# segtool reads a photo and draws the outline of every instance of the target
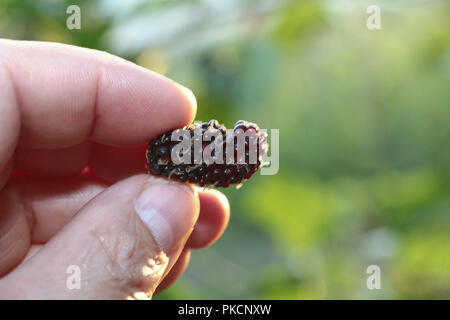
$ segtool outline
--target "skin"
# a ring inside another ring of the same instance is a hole
[[[217,191],[194,190],[175,200],[188,213],[179,224],[186,226],[176,248],[167,252],[169,263],[164,272],[153,277],[143,278],[139,270],[150,259],[157,259],[162,251],[154,237],[137,217],[130,204],[146,186],[165,182],[150,179],[144,168],[146,143],[152,138],[166,131],[192,123],[196,112],[195,98],[190,91],[169,79],[104,52],[53,43],[0,40],[0,298],[17,299],[27,298],[36,299],[122,299],[142,290],[147,298],[167,287],[179,278],[189,263],[191,249],[203,248],[213,243],[223,232],[229,220],[229,204],[224,195]],[[73,263],[83,265],[83,272],[89,274],[89,280],[82,290],[68,291],[62,284],[68,276],[64,271],[67,265]],[[114,266],[105,273],[104,265]],[[124,234],[124,242],[118,242]]]

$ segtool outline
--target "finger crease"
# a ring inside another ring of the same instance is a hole
[[[97,69],[96,75],[95,94],[93,106],[93,117],[90,130],[88,137],[90,139],[94,133],[98,117],[98,104],[99,98],[100,84],[102,80],[103,76],[103,67],[101,64]],[[95,149],[95,143],[93,140],[89,153],[89,158],[87,164],[87,165],[91,165],[90,164],[95,152],[94,147]]]
[[[102,80],[103,76],[103,67],[101,64],[97,69],[96,75],[97,73],[97,75],[95,87],[95,95],[93,105],[93,119],[91,125],[90,132],[88,137],[91,137],[94,133],[98,117],[99,117],[97,110],[98,110],[99,93],[100,89],[100,84]]]
[[[13,98],[17,109],[19,114],[19,135],[17,138],[17,144],[19,139],[21,130],[21,118],[22,120],[21,102],[19,96],[17,93],[17,89],[15,83],[13,79],[12,73],[7,64],[2,60],[0,60],[0,63],[3,67],[6,72],[6,75],[8,80],[11,85],[13,93]],[[4,164],[0,164],[0,172],[1,172],[5,169],[8,164],[7,160]],[[12,162],[16,161],[14,156]],[[13,151],[13,153],[11,156],[15,153]],[[14,168],[14,162],[12,165],[13,165]]]

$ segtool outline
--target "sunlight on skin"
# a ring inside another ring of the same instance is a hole
[[[154,259],[149,259],[147,265],[142,266],[142,274],[145,278],[150,280],[153,286],[149,288],[147,292],[139,291],[134,293],[133,296],[129,296],[125,299],[130,300],[150,300],[154,291],[159,283],[158,281],[155,281],[155,279],[162,279],[164,273],[167,268],[169,263],[169,259],[165,253],[161,251],[159,255]]]

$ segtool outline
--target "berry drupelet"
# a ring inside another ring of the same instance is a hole
[[[267,135],[261,132],[256,124],[242,120],[237,121],[233,129],[227,132],[226,128],[215,120],[205,123],[194,123],[183,128],[167,132],[150,141],[146,156],[149,173],[155,175],[162,175],[175,180],[196,184],[200,186],[227,187],[231,184],[239,184],[244,180],[249,179],[263,164],[262,155],[268,150]],[[180,133],[185,135],[189,142],[190,150],[183,150],[179,152],[175,147],[180,143]],[[174,154],[187,155],[188,162],[173,161]],[[200,158],[196,158],[194,146],[200,147]],[[206,152],[207,147],[214,161],[209,161]],[[215,150],[221,151],[216,155]],[[232,146],[227,148],[227,143]],[[178,134],[178,138],[172,138]],[[218,139],[219,135],[223,139]]]

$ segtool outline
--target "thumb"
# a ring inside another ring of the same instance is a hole
[[[22,298],[57,299],[101,299],[150,298],[164,276],[175,262],[191,232],[198,216],[199,206],[198,197],[195,191],[186,185],[143,175],[138,175],[112,185],[85,205],[70,222],[35,255],[8,276],[2,280],[12,294]]]

